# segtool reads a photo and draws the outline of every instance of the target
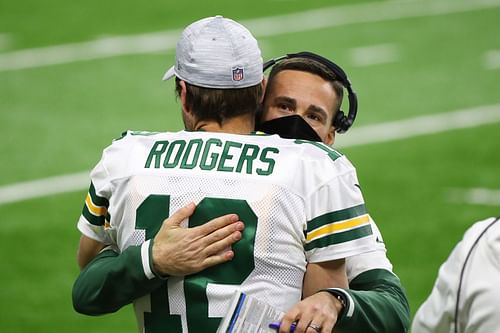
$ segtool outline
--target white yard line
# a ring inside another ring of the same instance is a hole
[[[5,71],[39,67],[68,63],[79,61],[99,59],[132,54],[151,53],[168,49],[174,49],[181,31],[171,31],[169,32],[152,33],[138,36],[132,36],[110,37],[93,41],[60,45],[42,48],[20,50],[7,53],[0,54],[0,72]]]
[[[454,203],[465,204],[479,205],[494,206],[500,206],[500,189],[473,188],[468,189],[450,189],[447,194],[449,201]]]
[[[274,16],[242,21],[254,34],[257,38],[262,37],[300,32],[345,25],[386,21],[417,17],[433,16],[487,9],[500,6],[500,0],[419,0],[403,1],[387,1],[321,8],[293,14]],[[91,41],[15,51],[0,54],[0,71],[8,71],[89,60],[125,55],[147,53],[174,49],[180,30],[172,30],[136,35],[111,37]]]
[[[354,128],[344,137],[339,135],[335,146],[341,148],[350,147],[359,145],[372,144],[408,138],[447,131],[457,129],[475,127],[492,123],[500,122],[500,104],[485,106],[452,112],[409,119]],[[28,199],[69,192],[83,190],[89,186],[89,171],[53,177],[3,186],[0,186],[0,204],[15,202]]]
[[[90,185],[89,180],[89,171],[79,173],[57,176],[31,181],[22,182],[0,187],[0,204],[15,202],[34,198],[43,197],[56,194],[78,191],[86,188]]]
[[[500,69],[500,50],[491,50],[487,52],[486,52],[484,56],[484,64],[485,68],[491,70]]]
[[[381,44],[377,45],[374,45],[356,48],[350,50],[350,55],[351,61],[353,66],[358,67],[370,66],[379,64],[383,64],[395,62],[399,59],[399,53],[396,45],[392,44]]]
[[[399,121],[389,122],[354,128],[345,136],[337,135],[336,138],[335,147],[342,148],[397,140],[419,136],[443,132],[456,129],[469,128],[494,123],[500,122],[500,104],[492,105],[432,115],[417,117]]]

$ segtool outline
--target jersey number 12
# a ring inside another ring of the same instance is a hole
[[[235,256],[231,261],[206,269],[199,273],[184,277],[184,290],[186,310],[185,317],[189,332],[216,332],[221,318],[208,318],[208,301],[206,290],[207,284],[241,284],[253,270],[255,266],[254,259],[254,246],[257,223],[257,217],[246,201],[233,199],[219,198],[205,198],[198,204],[194,214],[189,218],[188,227],[195,227],[203,224],[216,217],[232,213],[238,214],[240,220],[246,224],[241,240],[232,246]],[[167,283],[165,283],[151,294],[151,312],[144,313],[144,328],[146,333],[168,332],[173,333],[182,333],[181,317],[170,313]],[[170,215],[170,195],[150,195],[143,202],[136,211],[136,228],[145,230],[147,239],[153,238],[159,230],[163,221]]]

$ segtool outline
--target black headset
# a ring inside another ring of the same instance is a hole
[[[339,66],[328,59],[311,52],[304,51],[304,52],[286,54],[286,55],[276,58],[271,59],[263,64],[263,72],[277,63],[285,59],[298,58],[303,58],[310,59],[322,64],[332,71],[338,80],[348,92],[349,110],[347,117],[341,109],[337,111],[333,124],[337,133],[345,133],[353,124],[357,114],[358,104],[357,96],[352,87],[352,85],[345,71]]]

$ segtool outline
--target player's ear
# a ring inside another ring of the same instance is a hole
[[[186,113],[190,113],[191,111],[188,106],[186,98],[187,94],[187,89],[185,81],[181,80],[180,79],[179,84],[181,88],[179,96],[180,98],[182,111]]]
[[[182,118],[184,123],[185,129],[190,130],[195,130],[195,124],[196,122],[194,118],[194,115],[191,109],[187,100],[187,88],[186,83],[185,81],[179,80],[180,91],[179,96],[180,102],[181,100]]]

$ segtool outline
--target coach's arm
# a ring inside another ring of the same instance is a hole
[[[115,312],[125,305],[129,304],[135,299],[153,291],[166,281],[164,281],[157,277],[149,278],[144,271],[142,263],[141,246],[132,246],[119,254],[111,249],[105,249],[92,260],[81,272],[74,284],[72,293],[73,307],[77,312],[88,315],[98,315]],[[142,245],[149,246],[149,242]]]
[[[373,269],[364,272],[355,277],[349,284],[349,289],[339,290],[345,295],[346,305],[344,310],[335,328],[335,332],[347,333],[352,332],[375,333],[403,333],[407,332],[410,324],[410,311],[407,297],[398,277],[391,272],[385,269]]]

